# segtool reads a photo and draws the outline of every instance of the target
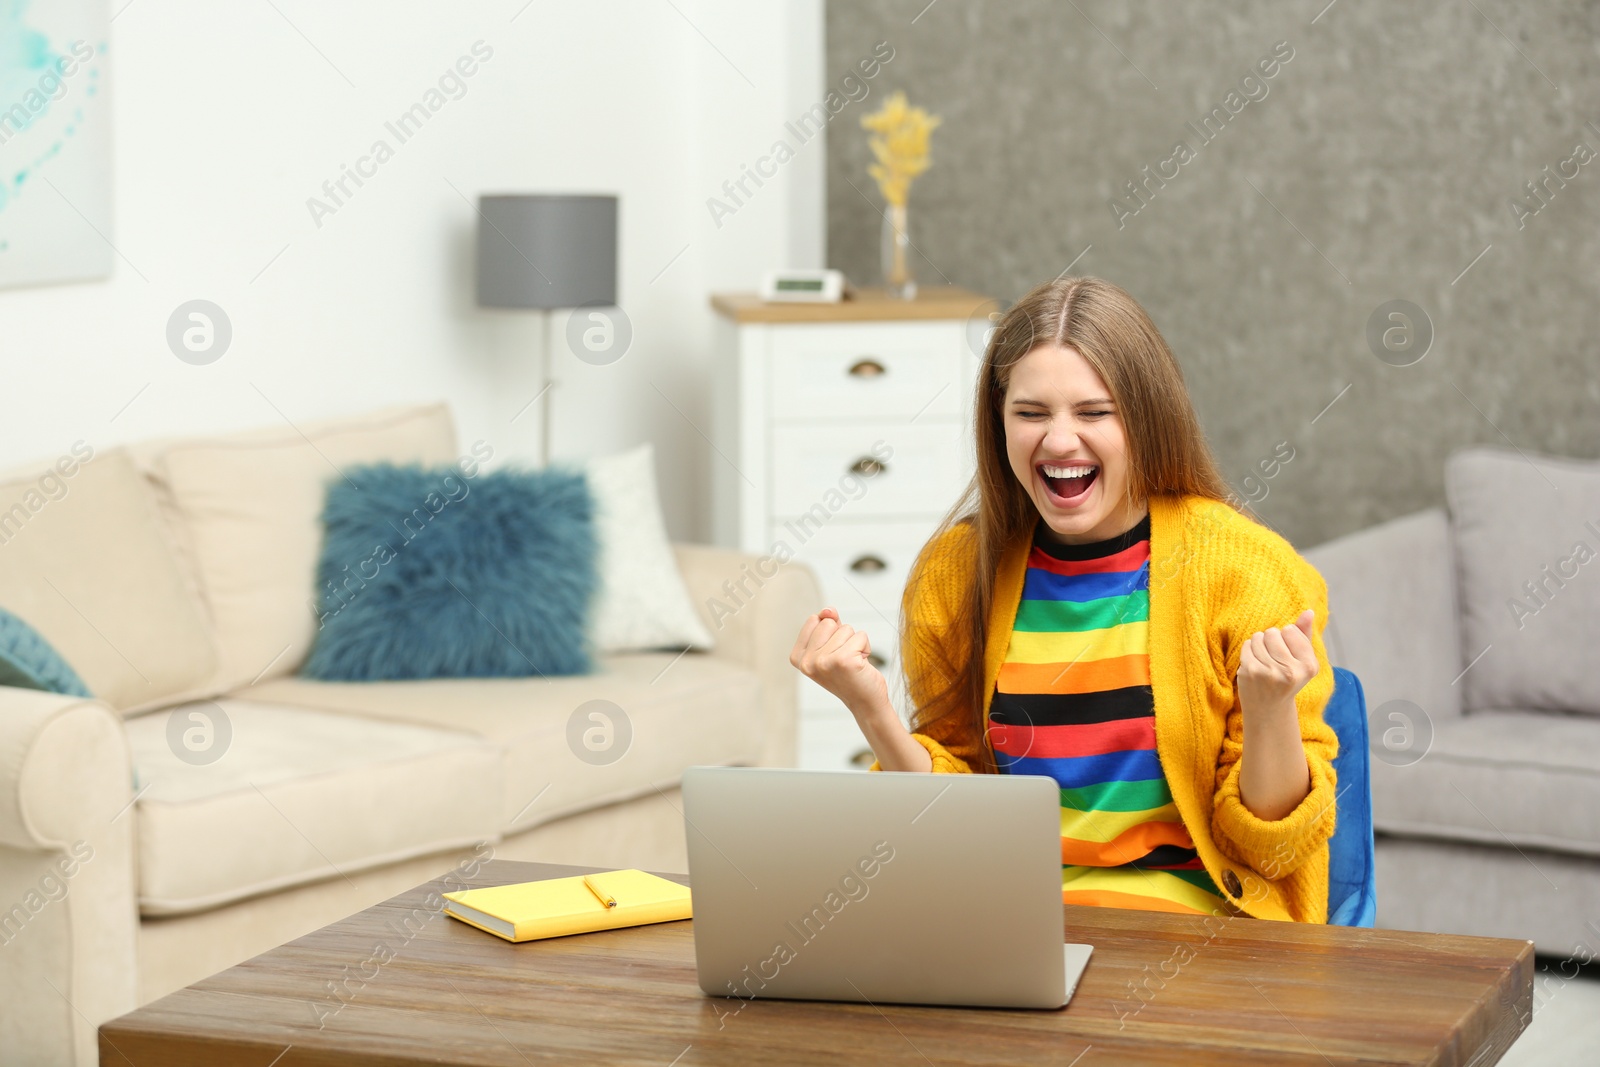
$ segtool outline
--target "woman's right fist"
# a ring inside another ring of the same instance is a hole
[[[857,716],[882,708],[889,703],[886,679],[869,658],[871,650],[867,633],[843,623],[834,607],[827,607],[805,620],[790,656],[791,664],[842,701]]]

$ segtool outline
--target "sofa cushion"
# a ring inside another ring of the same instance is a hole
[[[502,756],[498,747],[468,733],[270,704],[223,699],[187,704],[133,718],[126,723],[136,773],[140,909],[146,915],[181,914],[410,857],[498,838]]]
[[[581,676],[511,679],[438,679],[400,682],[340,683],[285,677],[234,694],[239,698],[359,714],[382,719],[465,730],[502,745],[505,751],[505,791],[500,823],[503,833],[523,829],[569,813],[671,787],[689,765],[757,762],[765,736],[758,677],[751,669],[702,652],[599,655],[596,673]]]
[[[1327,584],[1329,616],[1323,638],[1330,661],[1357,674],[1370,707],[1398,698],[1414,701],[1436,719],[1461,715],[1460,613],[1449,517],[1444,507],[1430,507],[1335,539],[1304,551],[1303,556],[1321,574]]]
[[[1600,641],[1600,463],[1488,448],[1470,448],[1453,454],[1446,463],[1446,486],[1458,563],[1465,709],[1553,709],[1600,714],[1600,672],[1594,671],[1589,653]]]
[[[1400,767],[1374,758],[1371,769],[1375,829],[1410,836],[1464,840],[1502,847],[1510,846],[1600,855],[1600,734],[1600,722],[1592,716],[1520,710],[1494,710],[1434,723],[1432,744],[1420,760]],[[1372,731],[1375,738],[1389,725],[1373,718]]]
[[[449,410],[443,405],[386,410],[363,416],[264,429],[226,436],[172,440],[144,446],[140,453],[175,528],[175,535],[208,607],[220,661],[212,693],[295,671],[307,657],[315,630],[315,568],[321,541],[320,516],[328,483],[351,465],[384,461],[441,465],[455,461],[455,434]]]
[[[85,446],[78,452],[0,479],[0,606],[29,624],[69,664],[96,698],[125,713],[201,691],[215,670],[216,654],[207,631],[203,608],[185,581],[151,491],[127,453],[119,448],[95,454]]]

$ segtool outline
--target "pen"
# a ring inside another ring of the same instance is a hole
[[[606,908],[614,908],[618,905],[614,895],[597,885],[589,876],[583,876],[584,883]]]

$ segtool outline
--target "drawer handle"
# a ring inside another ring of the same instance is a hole
[[[865,572],[872,573],[880,572],[886,569],[887,565],[885,561],[871,554],[859,557],[849,564],[849,569],[859,573]]]
[[[848,468],[850,472],[867,476],[874,476],[887,470],[886,465],[872,457],[866,456],[860,458]]]
[[[849,367],[848,373],[859,378],[872,378],[885,374],[887,369],[882,363],[869,356],[861,358]]]
[[[869,662],[875,667],[881,669],[886,665],[887,660],[877,652],[869,652],[868,657]]]

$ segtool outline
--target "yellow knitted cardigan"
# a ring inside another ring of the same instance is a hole
[[[1322,638],[1327,616],[1325,580],[1282,536],[1244,516],[1227,503],[1194,495],[1151,497],[1148,641],[1158,755],[1180,816],[1209,875],[1237,909],[1256,918],[1326,923],[1329,862],[1328,841],[1335,827],[1337,737],[1322,715],[1335,683]],[[1320,669],[1295,697],[1312,790],[1295,809],[1279,820],[1261,820],[1242,804],[1239,789],[1243,728],[1234,682],[1243,645],[1253,632],[1290,625],[1307,606],[1314,610],[1313,643]],[[974,529],[963,522],[926,546],[917,565],[923,580],[906,589],[906,613],[936,635],[947,630],[973,562]],[[985,649],[984,723],[1020,601],[1031,537],[1022,537],[1004,550],[999,563]],[[929,751],[935,773],[970,773],[987,742],[967,716],[952,714],[911,735]],[[909,697],[921,708],[947,681],[936,661],[906,644],[902,651]]]

